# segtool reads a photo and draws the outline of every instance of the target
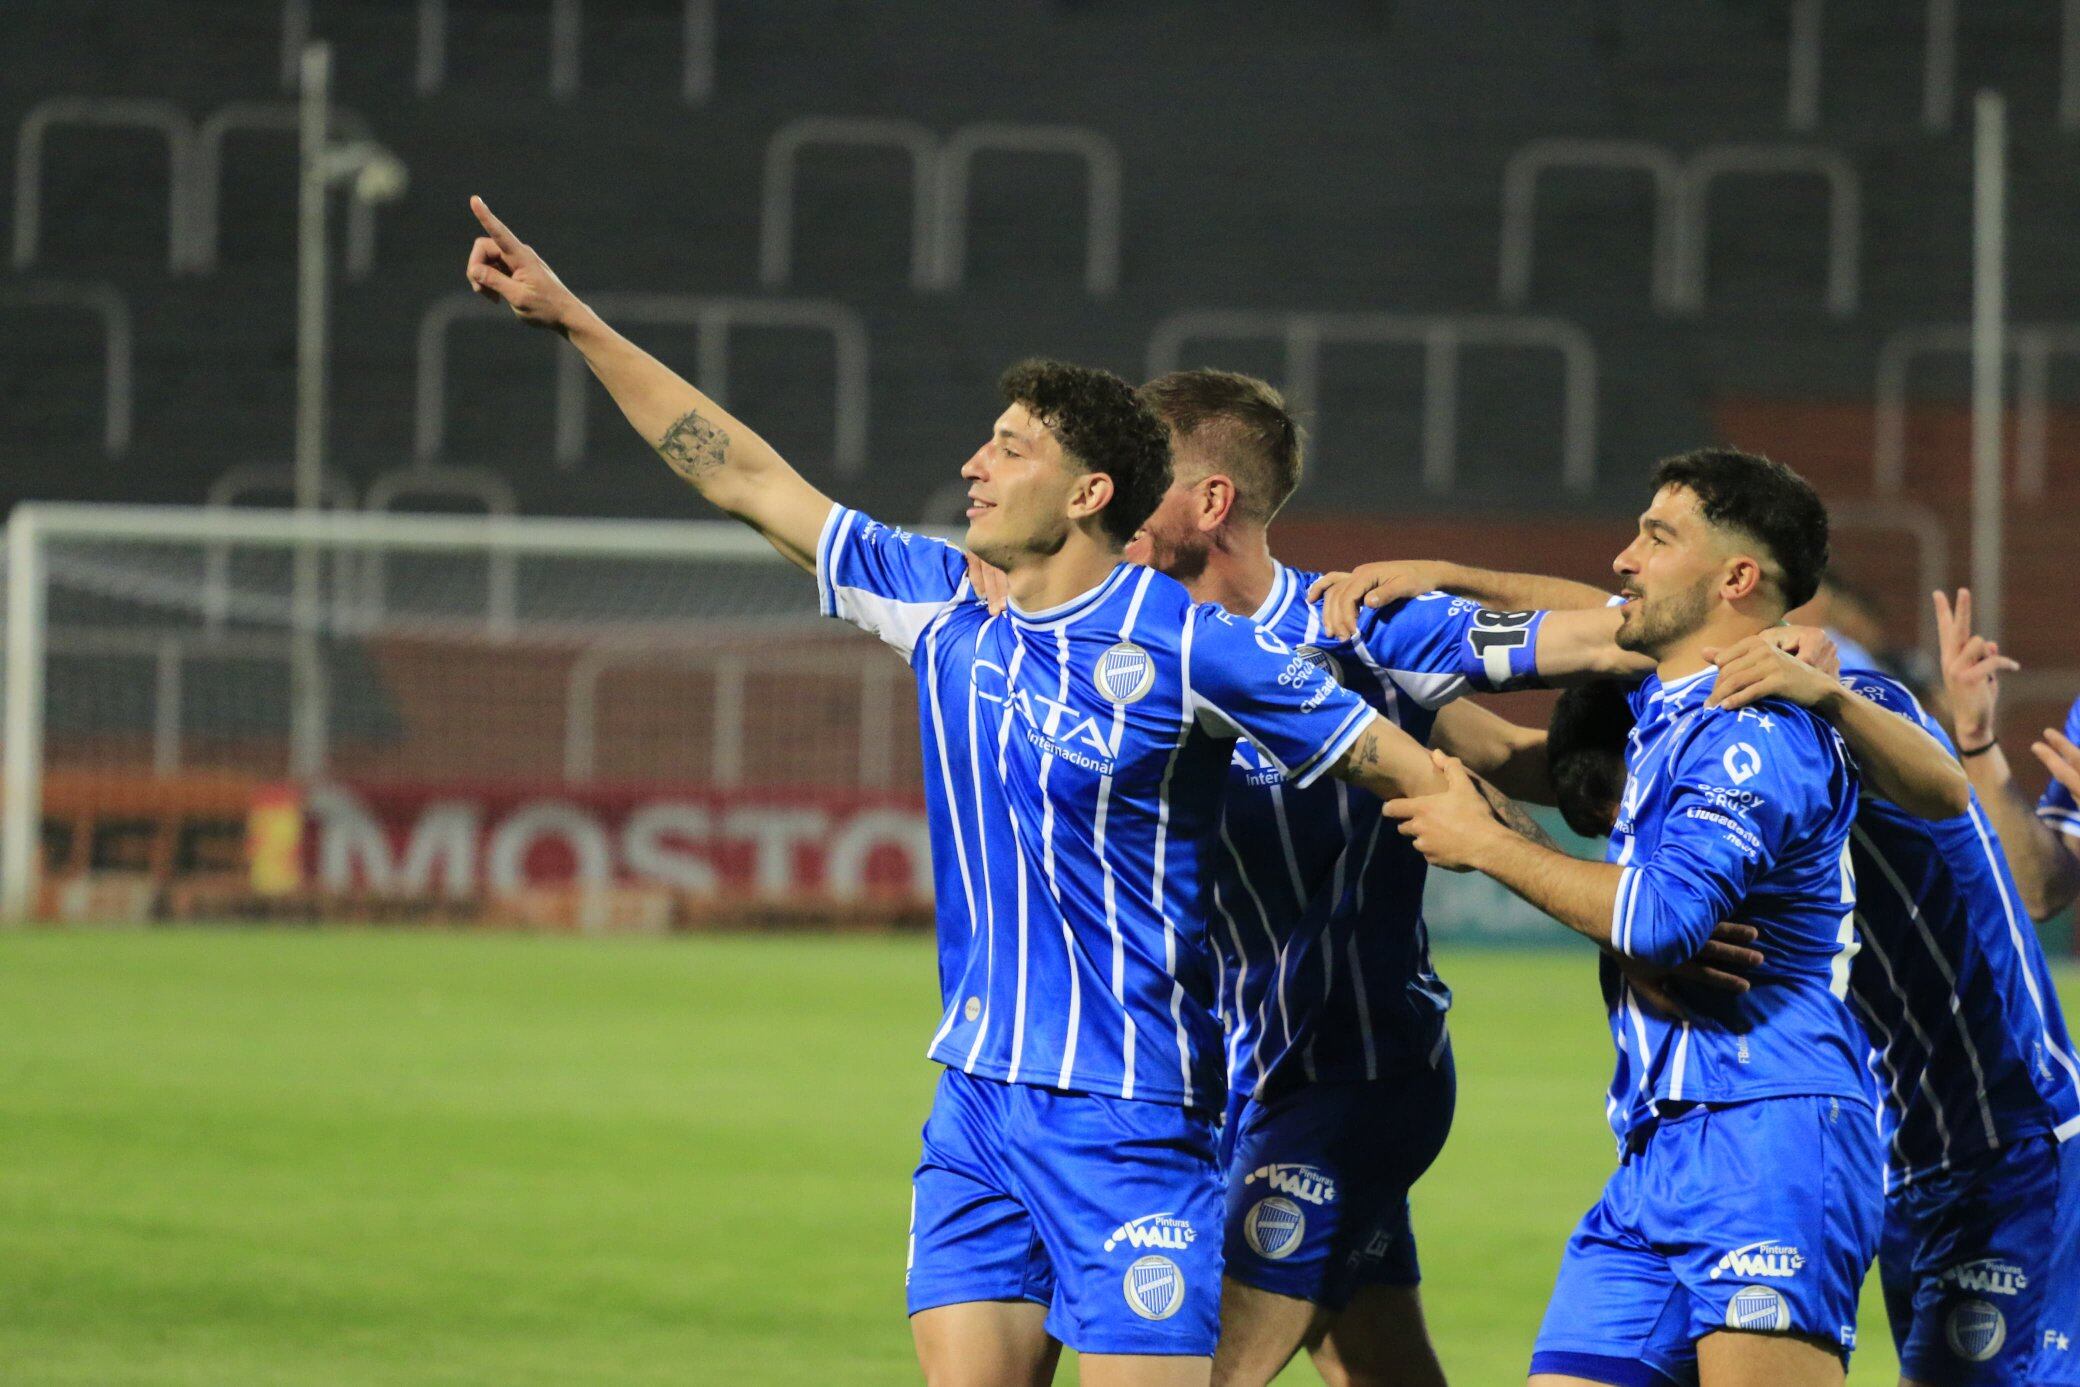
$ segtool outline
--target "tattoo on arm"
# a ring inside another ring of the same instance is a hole
[[[728,447],[728,438],[726,432],[696,411],[687,413],[673,423],[656,445],[657,450],[675,472],[688,481],[697,482],[724,463]]]
[[[1518,804],[1481,777],[1473,776],[1474,782],[1498,820],[1520,836],[1534,843],[1555,851],[1560,851],[1559,846],[1533,818]]]

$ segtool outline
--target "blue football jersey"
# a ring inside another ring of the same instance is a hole
[[[1850,1001],[1870,1036],[1870,1064],[1889,1148],[1888,1189],[1896,1188],[2032,1134],[2080,1134],[2080,1070],[2035,929],[2023,909],[2004,853],[1975,795],[1966,814],[1939,822],[1926,822],[1866,793],[1852,830],[1852,856],[1859,884],[1857,915],[1862,947],[1850,971]],[[1949,747],[1949,739],[1903,685],[1871,670],[1844,670],[1843,684],[1874,703],[1914,720]]]
[[[2047,787],[2040,799],[2036,812],[2055,832],[2080,839],[2080,807],[2071,791],[2054,779]],[[2080,745],[2080,698],[2076,698],[2068,714],[2063,731],[2068,739]]]
[[[1336,780],[1296,787],[1251,744],[1237,743],[1231,768],[1213,895],[1213,936],[1231,1089],[1264,1098],[1304,1083],[1378,1078],[1417,1063],[1434,1064],[1443,1046],[1450,992],[1432,969],[1421,905],[1426,863],[1384,817],[1379,798]],[[1317,575],[1278,566],[1272,590],[1252,618],[1418,740],[1427,743],[1437,708],[1464,692],[1509,687],[1531,675],[1540,613],[1490,613],[1469,601],[1434,592],[1377,611],[1363,610],[1356,641],[1323,640],[1319,607],[1305,596]]]
[[[1627,749],[1627,778],[1607,859],[1622,866],[1611,925],[1616,950],[1655,964],[1672,965],[1691,957],[1723,919],[1755,926],[1764,963],[1750,973],[1751,990],[1737,996],[1701,987],[1678,987],[1690,1020],[1656,1014],[1606,959],[1603,980],[1618,1057],[1607,1112],[1620,1138],[1657,1118],[1664,1104],[1741,1102],[1762,1097],[1808,1095],[1871,1101],[1863,1063],[1868,1047],[1845,999],[1855,942],[1853,915],[1856,891],[1847,842],[1858,790],[1846,750],[1834,730],[1808,711],[1770,699],[1737,711],[1704,707],[1716,671],[1710,668],[1667,685],[1651,675],[1630,698],[1637,721]]]
[[[1180,584],[1149,569],[1121,563],[1100,586],[1050,611],[991,614],[967,587],[961,551],[835,506],[819,543],[817,566],[822,609],[876,634],[910,659],[918,684],[942,961],[943,1019],[929,1047],[932,1059],[983,1078],[1219,1110],[1227,1095],[1208,920],[1223,796],[1234,742],[1246,736],[1276,771],[1304,789],[1327,771],[1376,716],[1367,704],[1267,630],[1194,601]]]

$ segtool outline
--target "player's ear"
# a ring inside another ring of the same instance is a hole
[[[1764,575],[1760,563],[1750,555],[1736,555],[1729,562],[1723,582],[1724,595],[1730,600],[1741,600],[1754,595],[1762,584]]]
[[[1090,519],[1100,512],[1113,500],[1114,490],[1112,478],[1104,472],[1085,472],[1078,475],[1070,492],[1068,513],[1072,520]]]
[[[1203,532],[1215,530],[1229,518],[1236,500],[1236,489],[1231,479],[1224,474],[1214,473],[1202,481],[1194,519],[1198,529]]]

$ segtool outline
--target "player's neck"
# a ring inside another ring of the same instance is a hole
[[[1103,584],[1122,560],[1120,552],[1095,538],[1090,532],[1072,528],[1061,548],[1050,554],[1037,556],[1007,571],[1007,584],[1011,601],[1024,612],[1041,612],[1065,604]]]
[[[1695,674],[1712,664],[1704,652],[1708,650],[1722,651],[1773,624],[1744,614],[1729,607],[1721,607],[1713,612],[1701,627],[1662,653],[1655,671],[1664,685]]]
[[[1223,526],[1208,552],[1205,567],[1185,585],[1195,601],[1214,604],[1233,614],[1251,618],[1266,602],[1277,580],[1277,566],[1269,548],[1267,531],[1263,526]]]

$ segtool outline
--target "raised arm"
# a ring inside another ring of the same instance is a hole
[[[715,506],[761,533],[781,554],[803,568],[813,570],[818,541],[833,502],[801,477],[763,438],[661,362],[619,334],[565,286],[538,253],[522,242],[475,196],[470,204],[486,234],[475,240],[466,271],[472,289],[489,299],[506,304],[522,321],[559,332],[576,347],[632,425],[670,467]]]
[[[2001,655],[1996,644],[1972,633],[1971,591],[1959,589],[1954,606],[1942,591],[1934,594],[1944,679],[1963,767],[2001,841],[2028,913],[2040,922],[2055,914],[2080,895],[2080,837],[2059,833],[2041,819],[2015,779],[1997,738],[1995,717],[2000,673],[2020,668],[2014,660]]]
[[[1522,726],[1472,702],[1463,699],[1439,709],[1432,731],[1432,743],[1513,799],[1547,805],[1557,802],[1549,771],[1546,729]]]
[[[1968,812],[1971,788],[1962,767],[1938,739],[1908,717],[1857,693],[1828,673],[1801,662],[1758,636],[1749,638],[1724,651],[1705,652],[1720,667],[1707,705],[1739,709],[1765,698],[1779,698],[1814,711],[1836,728],[1854,756],[1870,791],[1918,817],[1937,821]]]
[[[1559,578],[1482,569],[1439,560],[1404,560],[1367,563],[1347,573],[1326,573],[1310,588],[1309,599],[1325,601],[1325,615],[1354,626],[1357,604],[1378,608],[1433,590],[1471,599],[1483,606],[1503,610],[1561,610],[1602,607],[1610,601],[1610,593],[1596,587]]]

